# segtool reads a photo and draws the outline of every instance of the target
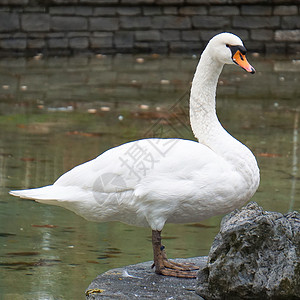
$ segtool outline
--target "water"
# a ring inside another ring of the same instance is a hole
[[[152,259],[151,232],[148,228],[138,228],[114,222],[98,224],[89,222],[64,209],[15,198],[8,195],[8,190],[35,187],[50,184],[63,173],[78,164],[93,158],[105,150],[128,141],[149,136],[193,138],[188,123],[188,89],[198,60],[191,57],[163,57],[152,55],[138,59],[134,56],[57,58],[45,59],[0,59],[0,245],[0,299],[84,299],[84,290],[97,275],[109,269]],[[261,185],[253,199],[266,209],[284,212],[300,209],[300,199],[298,162],[299,150],[299,132],[300,62],[297,57],[279,57],[269,58],[250,56],[249,60],[258,72],[254,75],[247,74],[236,66],[227,66],[221,76],[218,91],[218,116],[225,128],[233,135],[251,148],[258,160],[261,171]],[[169,257],[188,257],[206,255],[219,228],[221,215],[198,224],[165,226],[163,237]]]

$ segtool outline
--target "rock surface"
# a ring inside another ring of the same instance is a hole
[[[138,264],[110,270],[98,276],[90,285],[86,291],[86,300],[103,300],[118,299],[127,300],[137,299],[141,300],[146,299],[158,299],[162,300],[166,299],[187,300],[202,300],[204,299],[195,293],[196,283],[196,279],[190,279],[167,277],[155,274],[153,269],[151,269],[152,261]],[[196,257],[198,258],[181,259],[177,259],[174,261],[183,262],[191,262],[197,265],[201,268],[205,267],[207,262],[207,257]]]
[[[208,265],[199,272],[196,292],[207,300],[214,299],[286,299],[300,299],[300,213],[294,212],[283,215],[281,213],[264,211],[257,204],[252,202],[240,210],[235,211],[223,218],[220,231],[213,242],[208,258]]]

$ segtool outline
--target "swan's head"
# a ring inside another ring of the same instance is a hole
[[[212,58],[218,61],[223,64],[236,64],[238,65],[248,72],[255,73],[255,69],[249,64],[245,56],[247,51],[242,42],[240,38],[235,35],[231,33],[220,33],[212,38],[209,42],[207,46],[207,50],[210,54]]]

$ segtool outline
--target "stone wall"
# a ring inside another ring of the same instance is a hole
[[[131,0],[0,0],[0,55],[33,55],[41,52],[47,55],[67,55],[79,53],[123,53],[152,52],[162,53],[179,52],[192,53],[201,51],[206,43],[214,34],[224,31],[229,31],[235,33],[241,37],[249,50],[270,53],[293,53],[300,52],[300,1],[258,0]]]

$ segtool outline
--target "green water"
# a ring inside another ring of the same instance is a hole
[[[0,299],[84,299],[84,291],[92,280],[99,274],[109,269],[152,259],[151,232],[149,228],[138,228],[118,223],[91,223],[64,209],[19,199],[8,195],[8,190],[36,187],[50,184],[62,174],[74,166],[93,158],[107,149],[128,141],[150,136],[193,138],[188,122],[188,90],[197,62],[196,58],[179,56],[171,57],[143,56],[144,62],[133,56],[36,59],[0,59],[0,258]],[[298,57],[281,57],[269,58],[249,56],[249,60],[257,70],[256,75],[250,75],[235,66],[227,66],[221,76],[218,91],[218,115],[223,125],[229,132],[248,146],[256,155],[261,171],[261,185],[253,199],[266,209],[284,212],[300,209],[300,199],[298,163],[299,149],[298,125],[300,88],[300,62]],[[221,215],[198,224],[186,225],[167,225],[162,233],[169,257],[188,257],[206,255],[219,228]]]

